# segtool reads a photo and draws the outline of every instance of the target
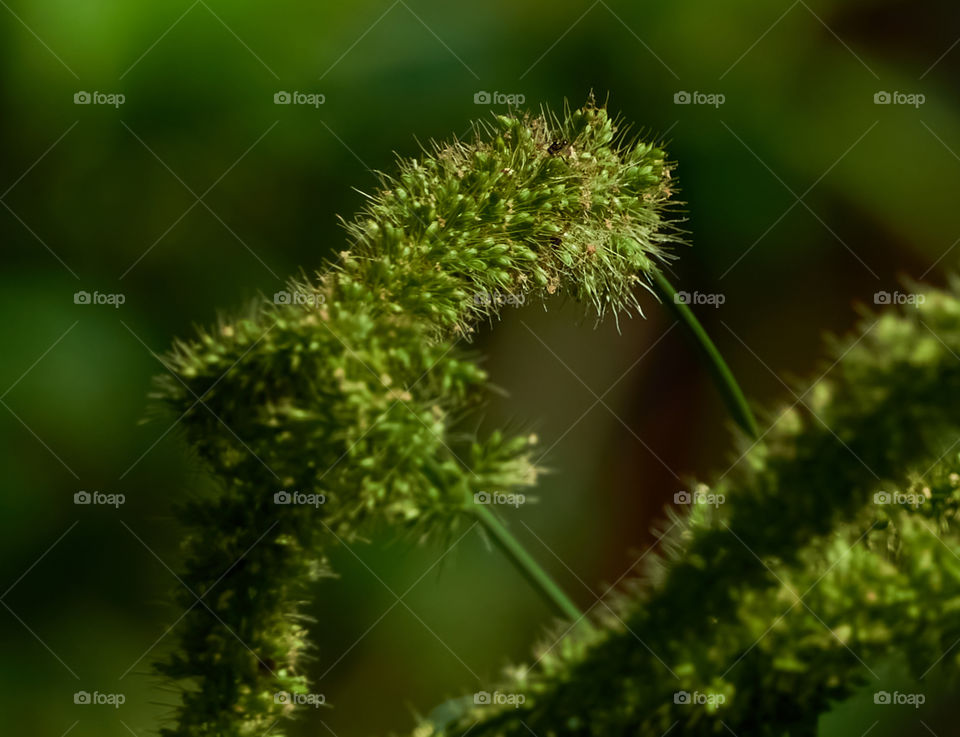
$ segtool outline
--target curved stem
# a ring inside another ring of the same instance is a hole
[[[664,304],[683,322],[706,361],[709,370],[732,416],[742,429],[755,439],[759,436],[758,426],[746,400],[735,378],[718,350],[687,304],[678,300],[676,290],[660,271],[655,271],[653,277],[653,287]]]
[[[561,616],[575,622],[582,620],[584,615],[574,603],[546,572],[529,554],[506,527],[499,518],[488,506],[474,503],[472,499],[468,502],[471,511],[481,522],[497,544],[523,576],[538,590],[556,611]]]

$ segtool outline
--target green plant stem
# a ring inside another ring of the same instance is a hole
[[[471,510],[483,525],[497,544],[520,572],[544,597],[560,616],[578,623],[584,616],[580,610],[539,564],[534,560],[491,509],[485,505],[473,503],[471,498]]]
[[[653,273],[653,286],[662,302],[671,310],[685,326],[705,359],[709,370],[725,402],[735,421],[754,439],[759,438],[759,429],[752,412],[734,376],[718,350],[688,305],[678,300],[676,291],[660,270]]]

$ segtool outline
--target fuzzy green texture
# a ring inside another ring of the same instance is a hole
[[[187,684],[175,726],[162,732],[167,737],[239,737],[282,734],[278,720],[292,712],[291,703],[277,693],[308,693],[303,664],[308,648],[300,606],[310,582],[329,574],[323,551],[338,540],[353,541],[364,523],[378,519],[422,533],[450,534],[472,516],[473,495],[480,491],[507,491],[535,483],[536,471],[529,458],[532,437],[498,432],[477,438],[463,431],[463,417],[484,400],[489,378],[458,344],[480,321],[495,318],[505,303],[564,294],[593,306],[598,316],[639,309],[635,288],[650,278],[676,236],[663,217],[671,193],[670,168],[661,150],[645,142],[624,139],[604,109],[590,104],[562,116],[501,116],[479,127],[473,140],[435,146],[421,158],[401,161],[397,175],[384,178],[363,212],[348,227],[348,250],[318,278],[292,283],[282,304],[262,302],[245,315],[178,345],[166,362],[172,374],[159,380],[158,399],[180,417],[188,441],[220,481],[221,493],[189,503],[180,515],[189,528],[183,581],[196,595],[183,591],[182,603],[191,608],[180,625],[181,647],[157,667],[162,674]],[[312,495],[322,504],[277,504],[273,497],[281,491]]]
[[[919,678],[935,664],[948,674],[956,674],[960,661],[955,645],[960,636],[960,538],[956,517],[960,498],[960,461],[956,456],[960,422],[960,283],[949,292],[929,290],[922,304],[865,318],[859,337],[836,347],[829,370],[800,402],[769,419],[773,426],[760,442],[746,446],[735,471],[700,491],[725,496],[724,505],[695,504],[677,516],[664,544],[665,553],[650,563],[647,573],[607,603],[615,613],[590,632],[572,630],[528,669],[488,690],[526,695],[523,706],[478,705],[446,728],[424,722],[417,737],[435,734],[509,737],[638,734],[795,736],[816,734],[818,719],[832,704],[869,685],[883,690],[870,671],[895,652],[905,655]],[[875,493],[913,493],[912,504],[878,505]],[[678,691],[713,696],[702,706],[674,702]]]

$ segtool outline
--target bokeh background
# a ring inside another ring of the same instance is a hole
[[[846,331],[877,291],[896,291],[904,275],[939,284],[956,265],[958,240],[960,19],[954,3],[895,0],[729,0],[723,3],[596,0],[455,4],[429,0],[358,0],[352,4],[207,0],[143,3],[3,0],[0,4],[0,284],[0,464],[0,710],[3,734],[114,736],[155,734],[176,695],[160,689],[148,665],[176,641],[179,531],[170,506],[209,481],[185,452],[171,417],[146,423],[150,377],[162,370],[154,354],[259,293],[272,294],[298,269],[312,271],[344,246],[338,215],[349,217],[397,154],[416,155],[420,142],[464,133],[473,119],[507,109],[493,93],[523,96],[525,107],[580,105],[592,91],[642,131],[666,138],[677,169],[692,247],[683,249],[674,271],[681,289],[725,296],[723,306],[696,309],[759,408],[792,402],[822,368],[823,334]],[[532,423],[553,472],[539,488],[540,503],[508,514],[514,532],[586,609],[657,543],[654,532],[675,492],[728,467],[735,454],[722,406],[672,318],[648,298],[646,317],[596,326],[575,304],[516,310],[476,341],[504,395],[491,401],[489,419]],[[447,549],[397,542],[385,531],[354,550],[330,552],[339,576],[316,590],[313,678],[334,708],[307,713],[290,733],[344,737],[402,732],[444,699],[473,691],[507,665],[523,660],[552,624],[550,611],[476,534]],[[933,679],[905,687],[929,695],[924,709],[873,706],[870,691],[823,720],[823,735],[958,734],[941,713]],[[79,489],[127,495],[120,509],[74,505]],[[125,694],[121,709],[74,705],[77,690]],[[74,304],[79,290],[123,295],[123,305]],[[274,104],[279,91],[324,95],[323,105]],[[79,92],[124,95],[123,105],[74,103]],[[922,104],[874,104],[883,91],[924,96]],[[676,104],[680,92],[723,95],[723,104]],[[897,682],[897,663],[870,664]]]

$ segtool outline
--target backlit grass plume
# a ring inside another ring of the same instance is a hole
[[[622,137],[605,110],[590,104],[561,116],[499,116],[478,127],[472,140],[436,145],[420,158],[400,161],[398,173],[384,178],[364,209],[348,227],[348,243],[337,261],[314,279],[298,281],[248,313],[178,345],[167,362],[171,375],[160,380],[159,398],[180,417],[189,442],[220,480],[220,494],[188,504],[181,516],[190,529],[183,580],[197,596],[183,594],[187,607],[179,650],[158,666],[164,675],[187,682],[176,725],[163,733],[169,737],[228,737],[282,733],[278,722],[309,689],[304,676],[305,632],[300,603],[308,594],[307,584],[328,573],[323,551],[338,540],[353,540],[361,524],[374,517],[427,533],[449,534],[464,520],[480,519],[521,569],[571,618],[577,610],[521,550],[486,507],[472,503],[476,492],[511,490],[534,483],[537,473],[528,456],[533,437],[493,434],[467,438],[457,423],[486,396],[487,376],[458,344],[479,321],[494,318],[506,304],[564,294],[592,306],[597,315],[638,310],[637,287],[653,281],[675,235],[663,217],[671,193],[670,166],[659,147]]]

